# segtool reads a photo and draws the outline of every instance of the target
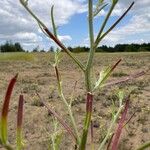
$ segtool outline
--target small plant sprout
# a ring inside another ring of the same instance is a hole
[[[16,150],[21,150],[23,146],[22,143],[22,128],[23,112],[23,95],[20,95],[19,100],[18,108],[17,119],[17,130],[16,128],[17,134],[17,144],[16,148],[12,148],[14,147],[10,145],[8,141],[8,118],[9,106],[12,93],[17,80],[18,74],[12,78],[9,83],[5,96],[4,102],[2,108],[0,124],[0,145],[4,148],[8,150],[13,150],[18,149]]]
[[[95,92],[104,88],[116,85],[125,82],[129,81],[144,75],[145,73],[144,71],[125,77],[115,81],[107,81],[115,69],[121,61],[121,59],[117,60],[116,59],[116,63],[112,64],[108,67],[100,71],[99,77],[94,83],[93,79],[95,75],[93,72],[93,63],[96,49],[100,45],[102,40],[106,37],[108,33],[114,29],[127,14],[130,10],[134,4],[134,2],[132,2],[122,15],[113,23],[108,28],[108,21],[112,15],[112,13],[120,0],[111,0],[110,4],[103,0],[98,0],[93,2],[93,0],[88,0],[88,20],[89,38],[89,42],[90,50],[88,54],[88,58],[86,63],[82,63],[82,61],[77,58],[74,53],[70,52],[70,50],[63,44],[59,38],[57,31],[57,27],[55,23],[54,11],[55,7],[53,5],[51,8],[51,14],[52,32],[44,23],[32,10],[29,6],[28,0],[20,0],[20,2],[27,11],[36,21],[39,27],[44,34],[49,38],[54,41],[57,46],[57,50],[55,52],[54,63],[53,65],[56,76],[57,81],[58,93],[63,103],[65,109],[68,114],[68,118],[66,120],[58,113],[52,108],[48,104],[37,92],[38,97],[51,115],[53,115],[54,131],[51,135],[51,150],[57,150],[61,149],[61,143],[64,132],[59,129],[60,124],[63,128],[71,138],[72,142],[72,146],[77,150],[86,150],[87,142],[92,142],[91,143],[91,150],[95,150],[96,148],[94,141],[94,135],[92,115],[93,115],[93,103],[95,96]],[[86,98],[84,120],[82,127],[79,128],[77,123],[75,119],[75,114],[72,108],[72,103],[74,95],[74,92],[72,92],[70,102],[64,94],[62,78],[59,69],[59,65],[61,62],[61,50],[64,51],[79,68],[82,72],[84,76],[85,89],[86,93]],[[104,150],[108,149],[113,150],[117,150],[118,148],[120,136],[125,125],[131,120],[132,116],[126,121],[128,111],[130,102],[130,94],[126,94],[124,91],[119,91],[118,95],[119,105],[118,107],[113,104],[112,113],[112,118],[109,126],[104,137],[97,147],[97,150]],[[24,99],[22,93],[19,98],[17,119],[16,140],[16,147],[12,146],[8,141],[9,140],[7,126],[8,128],[8,118],[9,106],[11,95],[17,79],[18,74],[12,78],[8,86],[4,101],[2,108],[0,123],[0,143],[2,147],[8,150],[15,150],[13,149],[22,150],[23,148],[22,129],[23,113],[23,109]],[[98,15],[105,7],[107,11],[108,10],[96,35],[95,36],[94,23],[94,19],[100,15]],[[148,142],[136,150],[143,150],[146,148],[150,147],[150,143]],[[90,141],[88,139],[88,137],[92,137]],[[117,129],[114,129],[116,126],[117,125]]]
[[[22,127],[23,113],[23,106],[24,100],[23,95],[20,95],[19,100],[18,108],[17,119],[17,150],[21,150],[23,148],[22,133]]]
[[[6,145],[4,144],[6,144],[8,139],[7,130],[7,125],[8,127],[7,122],[8,118],[9,106],[11,96],[14,86],[16,82],[17,76],[19,75],[17,75],[13,78],[12,78],[8,86],[6,93],[5,98],[2,109],[1,118],[1,140],[2,144]]]

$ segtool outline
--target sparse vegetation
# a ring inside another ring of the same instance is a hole
[[[37,60],[34,58],[36,58],[32,53],[28,53],[20,52],[22,53],[18,52],[20,53],[1,53],[0,56],[0,61],[32,61]]]
[[[84,93],[84,102],[82,97],[78,105],[73,105],[76,90],[80,91],[76,81],[69,82],[70,71],[66,76],[66,80],[62,80],[63,71],[61,55],[61,51],[59,49],[55,50],[53,67],[55,74],[50,74],[56,78],[53,82],[57,87],[59,99],[54,101],[52,106],[49,104],[41,94],[43,85],[39,85],[40,91],[37,90],[39,84],[31,84],[30,88],[25,92],[20,88],[21,93],[23,93],[32,94],[34,90],[39,101],[34,100],[30,107],[44,105],[48,112],[48,117],[51,117],[52,128],[40,126],[40,130],[38,132],[48,131],[52,134],[46,140],[50,138],[48,146],[48,149],[58,150],[59,149],[67,149],[84,150],[88,148],[92,150],[96,149],[101,150],[108,149],[115,150],[119,149],[119,140],[124,128],[128,125],[132,118],[133,114],[128,118],[128,114],[132,97],[132,90],[128,89],[128,90],[116,88],[116,94],[113,98],[112,94],[110,97],[111,104],[106,104],[104,107],[102,100],[99,100],[100,104],[94,105],[97,91],[101,91],[106,88],[110,93],[110,87],[135,79],[144,75],[145,71],[141,71],[116,80],[111,80],[110,76],[116,68],[122,59],[115,60],[115,63],[111,62],[110,67],[104,67],[100,72],[98,77],[93,70],[94,58],[96,49],[103,38],[117,25],[133,6],[134,1],[117,21],[109,28],[105,31],[106,24],[118,1],[119,0],[112,0],[111,5],[95,40],[94,37],[94,30],[93,25],[94,17],[108,4],[103,1],[98,1],[94,9],[92,0],[88,0],[88,12],[89,28],[90,50],[88,54],[88,58],[86,64],[82,62],[79,58],[68,50],[58,38],[57,33],[57,29],[55,23],[53,11],[55,6],[52,6],[51,10],[51,17],[53,30],[53,34],[46,26],[31,10],[28,5],[28,0],[20,0],[21,3],[30,14],[37,22],[42,31],[51,39],[67,54],[66,63],[69,56],[71,62],[78,66],[83,75],[84,79],[80,77],[81,79],[81,87],[85,86]],[[3,103],[0,124],[0,144],[6,149],[13,150],[14,146],[8,142],[9,135],[8,134],[8,116],[11,94],[15,85],[18,75],[16,75],[10,82],[8,86],[5,98]],[[23,143],[22,133],[23,103],[24,99],[22,94],[19,97],[16,134],[16,145],[15,149],[22,150],[24,146]],[[34,112],[33,108],[29,117],[30,123],[33,121],[32,125],[32,130],[26,134],[34,134],[35,130],[34,127],[39,123],[45,124],[47,118],[39,118],[42,114],[43,108],[38,107],[38,117],[34,120],[32,120],[30,115]],[[41,64],[45,66],[45,72],[50,64],[41,62],[36,69],[36,67],[33,69],[38,70]],[[94,132],[94,128],[100,128],[101,133],[95,139],[96,132]],[[142,150],[150,146],[148,141],[138,149]],[[69,83],[72,87],[72,90],[67,90],[64,93],[64,88],[68,86],[69,89]],[[61,145],[64,136],[66,145]],[[103,112],[98,112],[100,105]],[[80,118],[76,115],[79,110],[80,112]],[[31,144],[28,149],[31,149],[33,143],[31,140]],[[46,93],[46,90],[50,91],[44,87],[43,92]],[[82,108],[77,110],[79,104]],[[119,73],[119,77],[124,75]],[[96,121],[99,117],[100,122]],[[99,123],[103,122],[104,126]],[[98,142],[94,141],[98,138]],[[39,137],[38,138],[42,137],[42,133]],[[82,109],[84,105],[85,109]],[[72,67],[74,72],[76,72]]]

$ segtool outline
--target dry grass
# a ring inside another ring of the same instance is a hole
[[[48,149],[49,138],[52,131],[52,118],[48,114],[45,108],[44,109],[35,96],[35,90],[57,111],[66,119],[68,114],[67,114],[58,95],[57,91],[55,74],[52,66],[53,60],[53,54],[49,53],[23,54],[16,54],[12,53],[5,56],[1,54],[0,55],[0,106],[1,106],[3,98],[8,81],[14,74],[19,73],[19,78],[12,98],[9,118],[10,126],[9,125],[10,135],[10,142],[14,143],[15,129],[15,114],[17,110],[18,96],[21,91],[23,91],[25,96],[25,101],[24,136],[26,147],[25,149],[35,150],[44,150]],[[134,89],[128,117],[135,111],[137,112],[132,120],[125,129],[120,144],[120,150],[132,150],[145,141],[149,140],[150,134],[150,127],[149,129],[150,119],[149,115],[150,111],[150,96],[149,92],[150,88],[149,84],[150,80],[149,76],[150,72],[148,70],[146,75],[137,80],[119,86],[128,90],[130,88]],[[97,53],[94,61],[96,74],[96,78],[102,67],[115,63],[119,58],[123,58],[122,62],[115,71],[111,79],[115,79],[129,75],[135,72],[139,72],[143,70],[147,70],[150,66],[149,57],[150,59],[150,53],[112,53],[114,54]],[[68,100],[70,100],[70,95],[72,92],[75,80],[77,83],[77,87],[75,93],[75,100],[73,104],[73,110],[75,114],[76,121],[80,129],[82,126],[83,118],[85,111],[85,100],[84,81],[82,73],[78,69],[64,53],[60,65],[60,70],[63,82],[64,92]],[[110,108],[113,99],[117,105],[117,100],[114,94],[116,91],[116,87],[112,87],[111,89],[104,89],[95,93],[94,110],[93,118],[95,123],[94,133],[96,147],[105,134],[105,129],[109,124],[111,116],[110,112]],[[68,136],[65,135],[61,150],[68,150],[72,149],[71,143]],[[86,53],[75,54],[84,62],[86,61],[87,57]]]

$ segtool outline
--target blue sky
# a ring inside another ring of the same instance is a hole
[[[46,24],[51,31],[50,12],[51,5],[55,5],[55,9],[54,12],[56,24],[59,26],[58,32],[60,40],[66,44],[66,46],[88,46],[89,44],[88,32],[87,9],[87,0],[41,0],[43,1],[35,0],[29,0],[29,6]],[[0,1],[0,43],[3,43],[8,40],[14,42],[20,42],[25,49],[31,50],[35,47],[39,45],[39,47],[48,50],[50,46],[56,46],[53,42],[45,37],[38,27],[36,23],[20,4],[19,0],[15,1],[9,0]],[[113,46],[119,43],[144,43],[150,42],[150,0],[135,0],[135,4],[131,11],[113,31],[99,44],[104,45]],[[115,8],[114,12],[111,17],[106,27],[108,27],[125,11],[127,7],[131,4],[132,0],[119,0],[119,2]],[[105,16],[110,5],[108,5],[107,9],[104,10],[98,15],[94,21],[94,33],[96,38],[100,26]],[[111,0],[103,0],[110,4]]]

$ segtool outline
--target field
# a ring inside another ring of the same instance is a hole
[[[67,112],[57,92],[57,84],[54,69],[52,65],[54,61],[54,55],[51,53],[41,53],[27,54],[23,53],[17,54],[12,54],[0,54],[0,108],[1,108],[8,82],[16,73],[19,73],[19,77],[12,96],[9,117],[9,140],[11,143],[15,143],[16,114],[19,94],[23,91],[25,98],[24,126],[24,137],[25,149],[30,150],[47,150],[50,143],[50,136],[53,131],[52,117],[43,106],[36,95],[36,91],[40,94],[43,99],[61,115],[68,122],[67,116],[68,116]],[[143,143],[150,139],[150,71],[148,70],[150,67],[150,53],[96,53],[94,64],[94,70],[98,78],[99,72],[102,68],[115,63],[121,57],[122,61],[116,69],[109,80],[116,80],[138,72],[146,70],[146,74],[138,79],[110,88],[104,88],[103,90],[95,92],[93,115],[94,127],[94,138],[95,146],[96,148],[105,135],[105,132],[109,125],[111,117],[110,108],[112,105],[112,101],[117,102],[115,94],[118,88],[123,88],[127,90],[133,89],[131,97],[130,110],[129,108],[128,118],[135,112],[134,116],[130,122],[125,128],[120,140],[119,150],[133,150]],[[76,65],[64,54],[62,54],[62,60],[59,67],[62,77],[64,94],[65,94],[69,102],[76,80],[77,84],[74,95],[73,107],[72,106],[79,129],[82,129],[82,124],[84,119],[85,109],[85,97],[84,80],[83,75]],[[69,150],[73,149],[69,136],[65,133],[62,144],[61,150]],[[76,56],[85,63],[87,59],[87,53],[80,53]],[[86,149],[90,150],[89,143]]]

